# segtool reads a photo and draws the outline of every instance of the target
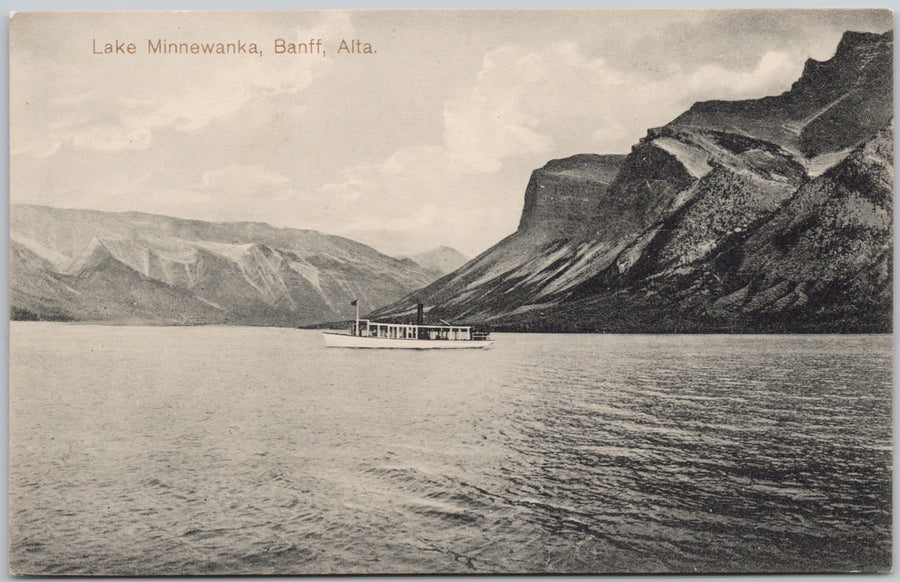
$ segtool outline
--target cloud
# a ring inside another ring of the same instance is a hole
[[[262,41],[272,36],[268,30],[254,34],[254,27],[249,24],[239,29],[246,45],[255,41],[265,56],[243,55],[145,54],[141,51],[127,62],[122,59],[91,62],[69,70],[63,70],[52,78],[18,78],[32,70],[55,70],[53,63],[40,64],[40,56],[17,53],[12,65],[12,76],[28,107],[19,109],[12,138],[12,153],[44,157],[54,154],[64,142],[80,147],[106,151],[147,149],[158,132],[168,130],[192,134],[217,121],[234,116],[248,105],[286,95],[300,95],[329,70],[331,59],[272,55],[272,47]],[[293,33],[282,35],[287,41],[307,41],[311,38],[331,38],[354,35],[347,13],[330,11],[317,26],[293,27]],[[185,32],[185,38],[168,38],[170,42],[202,42],[211,40],[196,32]],[[135,31],[133,37],[153,39],[158,30],[148,29],[145,34]],[[294,116],[303,112],[303,103],[295,103],[287,114]],[[238,42],[224,35],[215,42]],[[222,66],[222,59],[228,59],[228,66]]]
[[[234,164],[213,170],[203,172],[201,178],[202,189],[219,190],[223,189],[250,192],[261,189],[282,188],[290,185],[289,178],[280,173],[266,169],[257,165]]]
[[[549,152],[553,145],[552,137],[537,130],[541,119],[529,102],[534,86],[542,83],[544,75],[539,65],[526,56],[521,58],[514,47],[503,47],[486,55],[474,86],[447,102],[443,112],[445,131],[443,152],[454,165],[460,165],[464,168],[485,173],[497,171],[506,157],[525,153]]]
[[[367,191],[389,182],[392,190],[414,187],[421,190],[421,181],[429,182],[438,177],[442,182],[456,176],[499,171],[505,159],[525,154],[547,154],[555,146],[552,137],[539,131],[544,107],[535,107],[533,95],[546,90],[553,82],[544,70],[552,67],[538,64],[533,53],[522,54],[516,47],[502,47],[486,54],[473,83],[457,92],[443,107],[443,142],[438,144],[414,145],[399,149],[378,164],[367,164],[348,169],[344,182],[326,185],[323,190],[354,200]]]
[[[284,214],[285,208],[290,206],[300,197],[293,187],[290,178],[281,173],[258,164],[232,164],[202,172],[197,183],[183,192],[182,211],[186,216],[203,216],[209,220],[229,221],[239,217],[243,220],[255,220],[275,222],[273,218]]]
[[[339,209],[362,211],[367,219],[363,222],[352,222],[331,230],[363,236],[372,244],[386,244],[389,232],[412,231],[422,227],[437,240],[466,234],[482,225],[483,221],[475,215],[509,211],[508,198],[501,192],[481,192],[476,196],[472,190],[472,177],[496,174],[511,157],[549,155],[554,145],[553,137],[539,130],[542,120],[541,111],[534,107],[532,94],[536,86],[546,86],[545,77],[527,53],[523,54],[515,47],[502,47],[484,56],[481,69],[469,84],[455,93],[443,106],[443,139],[441,143],[412,145],[397,150],[379,162],[356,165],[346,170],[342,181],[323,185],[322,192],[333,200]],[[456,211],[449,206],[447,200],[455,201]],[[458,210],[461,202],[466,210]]]
[[[781,92],[789,88],[791,82],[798,79],[802,62],[783,52],[767,52],[761,58],[754,69],[747,71],[731,70],[720,65],[705,65],[692,72],[685,79],[675,78],[675,84],[683,87],[682,91],[686,97],[699,99],[706,95],[720,99],[735,99],[764,96]]]

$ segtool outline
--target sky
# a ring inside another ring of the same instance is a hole
[[[138,211],[211,221],[261,221],[280,227],[304,228],[352,238],[393,256],[417,253],[446,244],[472,257],[516,230],[530,173],[550,161],[580,153],[627,153],[648,128],[663,125],[699,100],[755,98],[785,92],[800,75],[807,58],[830,59],[844,30],[883,32],[893,27],[887,10],[615,10],[317,11],[291,11],[18,13],[10,22],[10,201],[109,211]],[[163,43],[255,43],[261,54],[152,54],[148,44]],[[306,44],[307,54],[276,54],[276,40]],[[371,46],[372,54],[338,50],[343,39],[349,48]],[[105,44],[124,47],[119,54],[104,54]]]

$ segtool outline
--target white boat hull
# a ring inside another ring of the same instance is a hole
[[[328,332],[322,332],[326,347],[366,348],[397,349],[461,349],[490,348],[493,344],[493,340],[440,340],[408,339],[354,336],[347,334]]]

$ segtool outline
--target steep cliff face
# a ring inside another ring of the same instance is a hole
[[[543,240],[567,239],[596,234],[597,226],[591,218],[603,215],[602,205],[607,189],[617,174],[625,156],[583,154],[564,159],[551,161],[543,167],[533,172],[526,190],[524,206],[518,230],[528,231]]]
[[[590,187],[588,179],[571,184],[545,176],[545,167],[532,177],[519,231],[455,272],[374,315],[384,317],[404,317],[407,305],[423,300],[433,318],[479,321],[504,329],[562,331],[882,331],[890,329],[893,158],[892,143],[892,35],[846,33],[834,57],[823,63],[808,61],[802,78],[781,96],[746,101],[699,103],[665,127],[651,129],[622,162],[616,175],[604,174],[605,187]],[[543,179],[551,180],[549,203],[541,212],[535,198]],[[578,156],[554,165],[574,166],[592,158]]]
[[[221,323],[293,325],[351,318],[355,312],[349,301],[359,299],[362,310],[393,301],[432,280],[435,275],[415,263],[394,259],[356,242],[311,231],[280,229],[257,223],[216,224],[137,213],[121,214],[14,205],[11,209],[10,296],[12,317],[129,323]]]

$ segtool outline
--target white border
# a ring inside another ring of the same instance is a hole
[[[287,0],[146,0],[0,0],[0,5],[7,14],[17,11],[72,10],[257,10],[280,9],[395,9],[474,8],[669,8],[707,9],[724,8],[888,8],[896,13],[900,0],[880,0],[857,3],[850,0],[839,2],[832,0],[786,0],[777,3],[758,0],[725,0],[718,2],[695,0],[640,0],[632,3],[622,0],[568,0],[563,3],[555,3],[550,0],[418,0],[343,0],[337,3],[324,0],[305,0],[292,2]],[[900,497],[896,474],[893,483],[893,540],[894,572],[889,574],[795,575],[603,576],[604,580],[615,582],[709,582],[731,580],[745,582],[885,582],[900,580],[897,548],[900,532],[896,502]],[[8,265],[9,257],[9,69],[9,36],[8,23],[0,28],[0,35],[4,56],[2,61],[3,79],[2,104],[7,113],[0,122],[5,134],[0,140],[0,156],[7,162],[0,165],[0,179],[6,194],[6,204],[0,205],[0,240],[5,241],[5,250],[0,257],[0,302],[9,313]],[[9,317],[3,319],[3,363],[6,373],[2,380],[4,395],[2,425],[7,437],[7,446],[2,450],[3,472],[0,495],[7,500],[0,511],[4,527],[0,528],[0,544],[4,565],[0,580],[15,580],[9,573],[8,507],[9,361]],[[467,579],[490,581],[544,581],[573,580],[574,576],[463,576]],[[898,320],[897,291],[900,272],[895,255],[894,266],[894,326]],[[894,344],[894,403],[898,395],[898,348]],[[418,576],[391,577],[379,576],[378,580],[391,581],[422,580],[427,578]],[[241,582],[280,580],[280,577],[240,577]],[[894,228],[896,232],[900,212],[895,202]],[[178,577],[156,578],[148,577],[141,580],[170,580]],[[51,580],[55,578],[29,577],[29,581]],[[227,580],[223,577],[202,577],[209,581]],[[360,577],[341,577],[342,581],[357,581]],[[894,416],[894,435],[898,435],[898,421]],[[895,112],[899,101],[895,83]],[[311,580],[322,580],[326,577],[304,577]],[[897,77],[896,57],[893,76]],[[102,578],[113,581],[127,578]]]

